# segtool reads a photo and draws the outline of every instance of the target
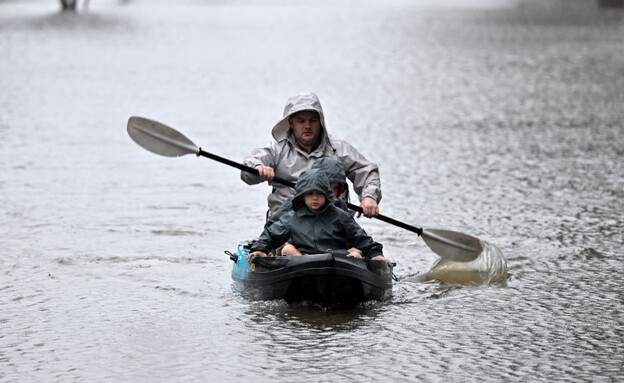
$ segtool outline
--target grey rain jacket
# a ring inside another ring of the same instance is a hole
[[[300,251],[305,254],[323,253],[328,251],[347,250],[354,247],[362,251],[364,257],[369,258],[382,254],[382,245],[372,240],[349,213],[329,202],[333,196],[329,186],[329,181],[326,175],[320,169],[311,169],[302,172],[295,188],[292,210],[282,215],[278,221],[264,229],[258,240],[252,244],[251,251],[261,251],[267,253],[288,241]],[[313,190],[321,191],[327,198],[325,205],[316,213],[312,212],[305,204],[303,198],[304,193]]]
[[[310,169],[318,169],[324,172],[330,182],[346,183],[346,176],[344,171],[334,159],[326,157],[316,160]],[[295,195],[291,195],[286,200],[273,215],[267,221],[266,226],[269,226],[278,221],[281,216],[287,212],[292,210],[292,201]],[[347,202],[341,198],[335,198],[332,191],[330,194],[329,202],[348,212]]]
[[[379,170],[377,165],[369,161],[349,143],[329,134],[325,125],[323,112],[317,96],[312,93],[303,93],[292,97],[288,100],[284,112],[284,116],[273,129],[274,141],[263,147],[254,149],[249,156],[244,158],[243,163],[247,166],[254,168],[259,165],[272,167],[275,172],[275,176],[295,183],[303,170],[308,169],[317,159],[325,157],[333,158],[344,170],[361,202],[364,197],[371,197],[379,203],[382,197]],[[309,154],[297,145],[293,132],[288,126],[287,119],[290,115],[303,110],[318,111],[322,127],[321,141],[318,147]],[[269,209],[268,217],[272,216],[289,196],[293,194],[293,189],[274,182],[272,193],[267,197]],[[240,178],[249,185],[256,184],[264,181],[259,177],[243,171]]]

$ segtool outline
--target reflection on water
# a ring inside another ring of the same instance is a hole
[[[529,1],[413,2],[397,1],[349,3],[221,2],[145,3],[91,2],[88,14],[63,15],[55,3],[0,1],[0,203],[0,381],[126,380],[361,381],[484,381],[621,380],[624,376],[621,245],[624,241],[623,116],[624,14],[618,9],[600,9],[591,2]],[[259,234],[265,210],[267,187],[243,185],[237,171],[204,158],[161,158],[136,147],[124,130],[129,115],[147,116],[175,127],[208,151],[236,160],[271,139],[269,129],[279,118],[286,97],[301,90],[316,90],[323,103],[330,132],[350,141],[381,168],[384,191],[381,213],[408,223],[465,232],[497,246],[506,257],[508,277],[502,284],[456,286],[424,279],[437,258],[415,234],[376,220],[360,219],[365,229],[384,245],[386,254],[398,263],[392,300],[346,310],[325,310],[276,302],[250,302],[231,292],[231,261],[222,253]]]
[[[337,330],[344,329],[355,329],[360,325],[367,322],[368,319],[375,316],[375,310],[382,306],[384,303],[374,302],[367,302],[357,307],[342,309],[321,308],[316,306],[304,303],[293,304],[289,305],[284,302],[279,301],[275,302],[265,301],[263,302],[255,302],[253,308],[254,310],[247,313],[252,321],[256,318],[259,321],[278,326],[288,325],[299,326],[306,328],[321,328]]]

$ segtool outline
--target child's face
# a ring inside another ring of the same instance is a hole
[[[342,184],[338,182],[331,182],[330,184],[330,188],[332,192],[336,198],[339,198],[342,187]]]
[[[304,193],[304,201],[306,205],[312,212],[316,212],[325,204],[326,200],[325,195],[321,192],[316,190],[312,190]]]

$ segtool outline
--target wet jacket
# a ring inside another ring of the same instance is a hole
[[[324,172],[327,177],[329,182],[346,183],[346,175],[344,171],[334,159],[327,157],[316,160],[310,169],[318,169]],[[295,195],[291,195],[286,200],[272,216],[267,219],[266,225],[269,226],[278,221],[283,214],[292,210],[292,201]],[[347,202],[342,198],[336,198],[331,192],[330,195],[329,202],[348,212]]]
[[[329,202],[333,196],[329,186],[328,178],[323,172],[317,169],[303,171],[296,185],[292,203],[293,209],[281,216],[279,220],[270,226],[266,227],[260,237],[252,246],[251,251],[261,251],[266,253],[282,245],[287,241],[304,254],[324,253],[328,251],[347,250],[354,247],[362,251],[364,257],[371,258],[378,255],[382,255],[382,245],[372,240],[349,213]],[[307,208],[303,199],[304,192],[315,190],[321,191],[325,195],[327,200],[324,206],[316,213]]]
[[[343,168],[361,202],[364,197],[371,197],[379,203],[382,196],[378,166],[370,162],[349,143],[329,134],[324,123],[324,115],[316,98],[317,105],[310,105],[308,109],[318,111],[322,122],[321,140],[319,146],[310,153],[299,147],[291,129],[274,130],[274,136],[275,140],[264,147],[254,149],[250,155],[243,159],[243,163],[248,166],[254,168],[259,165],[272,167],[275,172],[275,176],[292,182],[296,181],[302,171],[309,168],[317,159],[325,157],[333,158]],[[273,215],[284,201],[293,193],[293,189],[278,183],[274,183],[272,193],[268,196],[269,218]],[[249,184],[256,184],[264,181],[260,177],[246,172],[241,172],[241,179]],[[307,99],[303,97],[299,98],[295,97],[295,102],[305,103]],[[306,109],[304,105],[298,105],[298,109]],[[308,96],[308,94],[298,96]]]
[[[346,176],[345,172],[339,163],[334,159],[329,157],[325,157],[317,160],[312,164],[312,169],[319,169],[323,171],[327,176],[330,183],[336,182],[337,183],[346,183]]]

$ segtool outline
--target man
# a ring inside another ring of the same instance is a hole
[[[270,184],[275,176],[290,181],[295,182],[302,171],[311,167],[315,160],[325,157],[330,157],[336,160],[344,170],[360,200],[364,216],[375,216],[379,214],[378,204],[381,199],[381,188],[378,166],[369,161],[347,142],[328,134],[324,119],[324,115],[318,96],[308,91],[289,98],[284,109],[283,118],[272,128],[272,134],[275,140],[266,146],[254,149],[251,154],[244,159],[243,163],[258,170],[259,177],[246,172],[241,172],[241,179],[249,184],[256,184],[266,180]],[[293,192],[292,188],[276,183],[268,199],[269,210],[266,218],[271,217],[281,205]]]

